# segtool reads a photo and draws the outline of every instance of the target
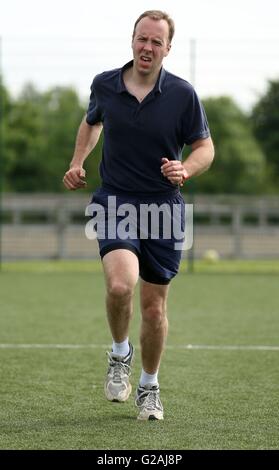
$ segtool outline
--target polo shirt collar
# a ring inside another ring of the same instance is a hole
[[[119,77],[117,87],[117,92],[120,93],[127,91],[127,90],[124,83],[123,76],[124,71],[133,66],[133,60],[131,60],[122,67],[119,72]],[[159,76],[157,80],[153,90],[155,94],[157,92],[162,93],[162,87],[163,83],[166,73],[165,69],[162,67],[160,71]]]

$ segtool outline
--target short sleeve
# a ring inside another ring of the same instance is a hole
[[[96,92],[96,86],[95,79],[94,79],[91,86],[91,91],[89,103],[87,111],[86,121],[89,125],[93,125],[97,123],[102,121],[102,113],[99,102],[97,90]]]
[[[183,115],[182,122],[182,127],[183,141],[188,145],[190,145],[197,140],[202,139],[208,138],[210,136],[210,132],[206,115],[204,108],[201,102],[194,89],[192,87],[191,95],[187,101],[187,107]]]

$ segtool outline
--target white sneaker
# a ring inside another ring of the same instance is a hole
[[[129,381],[129,377],[131,373],[131,365],[134,354],[133,344],[129,343],[130,349],[128,355],[124,357],[116,354],[112,352],[107,352],[109,365],[106,379],[104,387],[105,393],[106,398],[110,401],[120,402],[124,402],[128,399],[130,394],[132,390],[132,387]]]
[[[159,395],[160,390],[159,389],[159,385],[146,384],[144,387],[139,385],[136,393],[135,404],[140,410],[138,417],[139,420],[163,420],[163,407]]]

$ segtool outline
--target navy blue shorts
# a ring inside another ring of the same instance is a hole
[[[178,271],[181,258],[181,247],[184,240],[185,222],[185,204],[179,190],[172,195],[154,195],[138,196],[133,194],[108,190],[102,187],[94,192],[91,202],[93,208],[90,214],[92,216],[93,226],[96,231],[101,259],[110,251],[118,249],[128,249],[137,255],[139,262],[140,277],[147,282],[158,284],[168,284]]]

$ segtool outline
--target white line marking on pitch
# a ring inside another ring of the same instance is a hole
[[[188,344],[183,345],[167,345],[165,349],[176,350],[182,349],[189,350],[232,350],[271,351],[279,351],[279,346],[257,345],[208,345]],[[112,345],[104,344],[38,344],[25,344],[0,343],[0,349],[91,349],[110,349]]]

